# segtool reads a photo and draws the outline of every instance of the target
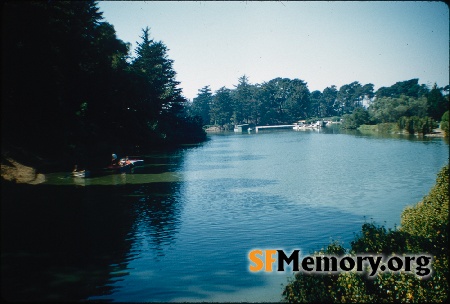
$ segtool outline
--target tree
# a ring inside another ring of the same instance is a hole
[[[374,97],[375,95],[373,89],[374,91],[374,85],[371,83],[364,85],[361,90],[361,94],[362,100],[360,100],[360,106],[363,106],[363,101],[366,100],[370,103]]]
[[[203,124],[209,124],[211,121],[210,113],[212,101],[212,95],[211,90],[209,85],[198,90],[197,98],[196,96],[193,100],[193,101],[191,109],[191,114],[194,116],[198,116],[202,118]]]
[[[306,117],[309,115],[310,107],[310,93],[305,82],[301,80],[297,79],[292,80],[288,78],[275,78],[266,83],[263,83],[260,88],[260,92],[257,97],[261,101],[260,108],[261,123],[271,124],[288,123],[301,117]]]
[[[336,86],[332,85],[331,87],[328,87],[323,90],[322,97],[324,101],[325,111],[325,116],[331,116],[338,115],[339,107],[338,101],[337,100],[337,96],[338,92]]]
[[[212,122],[216,125],[220,125],[222,126],[230,123],[232,118],[233,110],[232,106],[233,100],[231,96],[231,90],[225,87],[223,87],[218,90],[215,93],[211,107],[211,111],[210,114]]]
[[[301,118],[306,118],[311,116],[310,93],[308,88],[306,82],[298,79],[294,79],[289,81],[285,104],[286,112],[286,122],[290,122],[295,121]]]
[[[326,106],[325,102],[323,98],[322,92],[321,92],[317,90],[310,93],[310,115],[318,117],[322,117],[326,116]]]
[[[378,123],[393,122],[397,122],[400,117],[405,116],[412,116],[425,117],[427,114],[427,100],[425,97],[415,98],[404,95],[398,98],[391,98],[387,97],[377,98],[369,107],[369,111],[374,121]]]
[[[262,84],[259,88],[257,92],[257,98],[260,102],[259,105],[259,109],[260,125],[268,125],[277,124],[280,120],[280,110],[277,101],[274,97],[277,89],[274,83],[269,81]]]
[[[55,158],[80,156],[93,161],[95,156],[101,157],[108,147],[116,144],[131,147],[138,143],[168,142],[173,133],[172,125],[185,123],[188,127],[178,129],[194,131],[196,140],[204,135],[196,120],[188,118],[184,109],[185,100],[175,78],[176,74],[172,66],[173,61],[167,57],[167,47],[161,42],[150,40],[148,27],[143,30],[142,41],[138,43],[136,57],[130,61],[129,54],[130,44],[117,39],[113,25],[102,21],[102,15],[94,1],[27,1],[23,2],[7,2],[3,7],[3,43],[8,46],[2,54],[2,131],[2,143],[14,144]],[[188,138],[187,134],[179,134],[178,138]]]
[[[356,81],[350,84],[344,85],[340,88],[337,97],[337,101],[339,105],[339,110],[341,114],[347,114],[352,112],[355,108],[363,106],[363,101],[365,98],[370,99],[373,97],[373,84],[367,84],[363,86],[358,82]]]
[[[76,114],[84,103],[88,110],[93,109],[94,98],[90,98],[90,81],[103,63],[102,58],[104,54],[99,51],[97,42],[101,39],[102,27],[102,16],[94,1],[66,2],[53,1],[49,2],[7,2],[3,7],[3,43],[8,46],[2,56],[2,102],[3,112],[2,127],[8,130],[5,140],[17,143],[25,147],[31,147],[53,152],[57,155],[78,139],[79,118]]]
[[[136,56],[132,63],[132,70],[143,79],[142,100],[139,102],[145,102],[149,111],[146,113],[154,117],[161,113],[170,109],[178,102],[183,102],[184,98],[181,95],[181,90],[176,87],[180,84],[175,79],[176,73],[173,69],[173,60],[169,59],[167,55],[168,48],[160,41],[156,42],[149,38],[149,28],[147,27],[141,31],[143,32],[141,37],[142,41],[137,43]]]
[[[168,48],[160,41],[155,41],[149,37],[149,28],[147,27],[142,30],[141,42],[137,42],[136,55],[131,64],[130,71],[132,78],[133,93],[130,97],[130,111],[135,112],[134,116],[141,124],[146,126],[148,135],[153,138],[163,139],[169,141],[168,134],[173,134],[173,126],[177,120],[185,115],[184,110],[184,106],[186,99],[182,96],[181,91],[178,87],[179,82],[175,80],[176,74],[173,68],[173,60],[169,59],[167,54]]]
[[[354,110],[352,114],[345,114],[342,120],[342,127],[346,129],[355,129],[359,127],[360,125],[369,123],[370,122],[370,118],[369,113],[367,110],[362,107],[359,107]]]
[[[435,127],[434,123],[432,119],[428,117],[408,116],[404,116],[399,118],[397,123],[400,129],[404,129],[405,130],[410,134],[420,133],[425,134],[431,133],[434,127]]]
[[[393,85],[389,87],[383,87],[379,88],[375,94],[377,98],[386,97],[397,98],[403,95],[410,97],[418,98],[424,96],[426,96],[428,92],[428,88],[424,85],[418,85],[418,79],[412,79],[405,81],[397,82]]]
[[[245,74],[238,79],[238,85],[235,86],[235,90],[233,91],[234,105],[234,109],[236,120],[237,123],[244,122],[248,123],[252,121],[257,123],[257,105],[256,101],[254,97],[254,91],[253,86],[249,83],[248,78]]]
[[[431,117],[436,120],[439,120],[445,112],[449,110],[449,100],[442,95],[443,88],[438,88],[437,84],[435,83],[430,91],[427,96],[428,114]]]

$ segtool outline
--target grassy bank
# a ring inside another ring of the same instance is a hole
[[[401,131],[398,126],[397,123],[379,123],[381,124],[373,125],[361,125],[358,129],[360,132],[365,133],[376,133],[391,134],[400,133]]]

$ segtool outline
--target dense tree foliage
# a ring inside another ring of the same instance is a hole
[[[398,82],[391,86],[378,89],[374,94],[374,84],[361,84],[356,81],[338,88],[333,85],[321,91],[310,92],[304,80],[278,77],[261,84],[252,84],[247,76],[243,75],[232,89],[222,88],[213,93],[208,85],[199,90],[198,96],[189,105],[178,86],[172,60],[167,55],[168,50],[164,43],[151,39],[149,28],[144,28],[134,56],[130,52],[130,44],[118,39],[113,26],[102,19],[102,15],[94,1],[34,1],[20,2],[12,1],[4,3],[2,21],[3,48],[2,63],[2,143],[13,144],[50,156],[92,159],[96,156],[106,159],[111,151],[129,150],[133,147],[149,148],[161,145],[205,140],[205,134],[200,126],[210,124],[226,126],[243,123],[262,125],[292,123],[301,119],[344,116],[344,127],[355,128],[362,123],[376,123],[391,122],[404,125],[407,130],[428,130],[429,118],[438,121],[449,107],[448,88],[440,88],[435,84],[431,90],[416,79]],[[416,116],[422,121],[420,126],[409,118]],[[407,119],[414,122],[414,127],[408,129]],[[368,107],[369,118],[363,109]]]
[[[405,116],[416,116],[423,117],[427,115],[427,101],[426,97],[414,98],[403,95],[397,98],[385,97],[378,98],[369,106],[369,110],[374,120],[378,123],[393,122],[397,122],[400,117]]]
[[[368,111],[364,108],[363,107],[359,107],[354,110],[352,114],[347,114],[343,115],[341,120],[342,124],[342,127],[346,129],[355,129],[364,124],[369,124],[371,121],[370,115]]]
[[[381,87],[376,91],[376,95],[378,98],[385,97],[397,98],[403,95],[410,97],[414,97],[416,98],[427,95],[429,91],[426,85],[419,85],[418,79],[412,79],[410,80],[398,82],[393,85],[389,87]]]
[[[410,117],[406,116],[402,116],[397,122],[400,130],[404,130],[408,132],[410,134],[414,134],[419,133],[426,134],[431,133],[436,126],[437,126],[431,118],[427,117],[410,116]]]
[[[396,123],[404,130],[411,133],[429,133],[436,125],[435,121],[439,121],[449,105],[448,88],[439,88],[436,83],[430,91],[425,85],[418,85],[418,79],[413,79],[396,83],[390,87],[383,87],[374,92],[374,85],[370,83],[363,85],[356,81],[338,88],[334,85],[326,88],[322,92],[317,90],[310,93],[306,82],[300,79],[276,78],[261,84],[251,84],[247,76],[243,75],[233,89],[228,89],[224,87],[212,94],[208,85],[201,89],[191,105],[192,113],[202,117],[205,125],[212,124],[222,126],[233,124],[248,123],[258,125],[268,125],[292,123],[301,119],[342,117],[342,128],[355,129],[364,124]],[[414,122],[414,127],[409,127],[405,124],[406,120]],[[215,99],[216,95],[222,95],[226,89],[228,97],[221,96]],[[220,106],[212,100],[221,100]]]
[[[449,197],[449,166],[447,165],[439,173],[435,185],[424,199],[414,206],[405,208],[401,216],[401,226],[397,229],[389,229],[370,223],[363,224],[361,232],[351,244],[351,249],[347,250],[340,244],[336,242],[331,243],[325,250],[321,250],[316,254],[334,254],[342,257],[345,253],[356,254],[382,254],[386,256],[407,254],[428,254],[433,257],[432,264],[433,271],[429,279],[423,279],[415,274],[402,271],[396,273],[388,271],[377,274],[374,279],[353,271],[330,275],[297,273],[294,278],[285,288],[284,292],[285,300],[292,303],[309,302],[325,303],[330,302],[354,303],[377,302],[408,302],[415,303],[430,302],[434,303],[446,301],[449,293],[448,237]]]
[[[258,117],[256,115],[256,107],[254,95],[253,88],[248,81],[248,78],[244,75],[238,79],[238,84],[232,94],[233,94],[235,103],[233,108],[233,121],[240,121],[248,123],[251,121],[257,122]]]
[[[211,90],[209,86],[206,86],[199,90],[198,89],[198,94],[196,98],[194,98],[193,102],[190,108],[190,112],[193,116],[197,116],[201,118],[204,124],[209,124],[211,119],[210,116],[210,111],[212,103],[212,95]]]
[[[336,86],[326,87],[323,92],[318,91],[310,92],[306,82],[300,79],[276,78],[261,84],[251,84],[248,78],[244,75],[238,79],[238,83],[233,89],[229,89],[230,98],[228,106],[219,108],[211,109],[215,95],[211,95],[208,85],[202,88],[194,99],[191,108],[192,113],[202,117],[205,124],[232,124],[249,123],[261,125],[288,123],[311,117],[329,117],[352,112],[356,108],[363,107],[363,101],[368,100],[374,97],[372,84],[362,85],[357,82],[344,86],[338,91]],[[211,116],[212,113],[221,117],[221,123]],[[219,89],[215,94],[222,94],[226,87]]]
[[[363,86],[358,82],[354,82],[347,85],[343,85],[339,90],[337,96],[339,107],[339,114],[348,114],[352,112],[355,108],[362,107],[362,103],[365,98],[371,98],[374,96],[373,91],[373,84],[368,84]]]
[[[211,122],[215,125],[220,125],[225,126],[231,122],[231,118],[233,114],[233,109],[232,104],[233,100],[231,96],[231,90],[223,87],[216,91],[216,93],[213,98],[210,110]]]
[[[428,109],[428,115],[434,119],[437,120],[441,119],[442,115],[449,109],[449,105],[448,94],[446,99],[443,94],[444,89],[443,88],[439,88],[438,89],[437,84],[434,84],[431,90],[427,95]]]
[[[114,149],[128,150],[136,146],[151,148],[155,145],[204,140],[204,134],[200,120],[188,117],[184,105],[186,101],[177,85],[176,74],[167,55],[167,47],[160,41],[150,39],[148,27],[144,29],[134,57],[130,56],[130,45],[118,39],[113,26],[102,20],[102,15],[94,1],[30,1],[24,2],[10,1],[3,5],[2,28],[3,42],[2,69],[2,142],[21,146],[49,156],[62,157],[75,157],[82,154],[87,160],[96,155],[104,157]]]

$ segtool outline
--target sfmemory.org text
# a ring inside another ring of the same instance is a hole
[[[359,255],[347,255],[343,256],[325,255],[305,256],[300,259],[300,250],[293,250],[289,256],[282,250],[268,249],[264,250],[256,249],[249,252],[248,257],[251,263],[248,269],[252,272],[264,271],[269,272],[273,271],[273,266],[276,262],[277,267],[276,271],[284,271],[285,263],[292,266],[292,271],[299,271],[309,273],[336,273],[344,271],[354,271],[362,273],[367,273],[370,277],[374,277],[377,273],[386,271],[393,272],[410,272],[423,278],[427,278],[431,275],[432,271],[431,265],[432,257],[426,254],[406,255],[401,256],[395,255],[389,256],[373,254]]]

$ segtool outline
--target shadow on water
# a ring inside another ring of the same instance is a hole
[[[80,301],[94,295],[100,296],[114,293],[114,288],[110,285],[127,275],[127,266],[137,253],[132,251],[132,243],[136,241],[134,235],[138,225],[147,225],[146,230],[152,230],[149,244],[157,250],[163,242],[171,242],[177,230],[179,206],[171,197],[178,187],[177,183],[154,183],[146,185],[98,186],[80,187],[75,186],[65,187],[50,185],[19,185],[2,182],[1,234],[2,298],[12,301]]]
[[[362,137],[374,139],[404,140],[420,142],[431,143],[442,140],[448,145],[449,141],[447,137],[440,137],[426,136],[414,134],[398,133],[392,133],[380,132],[368,130],[344,129],[338,125],[334,125],[330,127],[321,128],[320,133],[329,134],[340,134],[353,136],[358,137]]]
[[[180,220],[185,202],[177,196],[183,195],[185,184],[178,182],[158,182],[144,184],[73,186],[37,185],[19,185],[3,182],[2,187],[1,234],[2,298],[11,301],[74,301],[95,300],[108,301],[117,300],[115,293],[131,283],[134,287],[124,293],[133,292],[133,299],[142,296],[147,299],[173,300],[179,297],[209,300],[209,293],[237,292],[241,288],[265,284],[265,276],[248,276],[247,271],[247,261],[243,260],[241,247],[250,248],[266,242],[267,233],[264,229],[258,233],[239,224],[246,219],[241,213],[237,213],[226,204],[214,212],[202,206],[200,207],[212,217],[208,223],[192,218],[191,223],[200,231],[204,230],[204,246],[198,247],[195,234],[175,243],[181,224]],[[232,179],[208,180],[212,184],[211,191],[202,194],[204,203],[217,201],[219,195],[230,201],[246,202],[239,209],[250,210],[260,210],[261,214],[269,213],[282,214],[285,210],[279,210],[278,205],[285,206],[291,204],[281,197],[259,193],[251,190],[270,185],[275,181],[244,179],[237,181]],[[217,269],[211,272],[210,268],[192,262],[192,256],[187,259],[188,263],[166,269],[165,278],[151,274],[166,263],[160,261],[172,245],[181,245],[187,256],[196,255],[195,261],[217,261]],[[288,232],[269,218],[261,217],[260,225],[277,232],[280,238]],[[228,235],[228,231],[235,231],[235,241],[223,247],[223,234]],[[205,180],[190,182],[191,186],[203,188]],[[221,214],[226,214],[230,221],[222,221]],[[187,289],[193,280],[196,287],[192,290]],[[137,261],[149,256],[155,256],[150,260]],[[129,280],[132,272],[131,281],[123,285],[122,280]],[[220,225],[211,225],[216,219]],[[304,241],[309,236],[303,232]],[[315,210],[308,210],[309,217]],[[229,257],[220,261],[222,255]],[[297,214],[292,220],[300,219]],[[212,205],[207,208],[219,208]]]
[[[66,173],[55,173],[52,182],[34,186],[1,182],[1,260],[2,298],[12,301],[193,301],[227,300],[232,294],[237,300],[260,301],[270,296],[279,297],[278,284],[274,289],[272,276],[248,274],[247,252],[253,248],[300,248],[306,253],[328,243],[331,236],[348,242],[363,222],[362,215],[370,210],[387,208],[391,201],[369,208],[385,196],[385,189],[392,189],[395,178],[379,186],[388,176],[389,170],[367,170],[371,175],[365,179],[352,173],[357,171],[356,166],[336,162],[336,155],[345,159],[353,155],[334,148],[349,142],[340,140],[327,145],[323,139],[328,136],[314,136],[315,141],[303,142],[293,133],[276,143],[288,151],[281,155],[287,162],[280,162],[278,150],[271,150],[274,138],[245,136],[245,141],[234,141],[234,135],[206,143],[207,148],[186,155],[183,149],[143,156],[146,165],[130,174],[113,174],[85,179],[62,178]],[[381,154],[392,150],[392,146],[374,145],[367,147]],[[366,146],[350,141],[358,155],[365,155]],[[372,158],[372,163],[363,158],[360,163],[378,165],[378,161],[390,158]],[[395,169],[394,178],[404,164],[385,162]],[[322,151],[317,159],[312,157],[317,147],[334,147]],[[299,142],[305,154],[288,153],[299,147]],[[354,191],[353,184],[363,185],[366,189]],[[401,151],[408,150],[409,145],[393,146]],[[400,161],[406,159],[403,153],[391,153],[389,157],[401,155]],[[256,291],[248,299],[248,290]],[[441,155],[440,149],[436,152],[427,155]],[[333,136],[339,140],[350,136]],[[298,177],[310,177],[299,182]],[[333,151],[327,159],[326,151]],[[403,189],[403,181],[398,183]]]
[[[145,157],[147,166],[135,172],[158,176],[148,182],[139,178],[135,183],[127,183],[127,178],[134,177],[134,174],[113,174],[103,172],[99,177],[101,184],[89,183],[90,179],[66,177],[68,173],[56,174],[53,178],[53,182],[33,186],[2,181],[1,188],[1,277],[2,281],[1,296],[8,301],[75,301],[86,300],[91,297],[112,295],[118,287],[113,286],[129,274],[129,263],[139,256],[139,250],[132,246],[144,238],[148,248],[157,253],[173,241],[179,228],[179,221],[182,205],[175,194],[179,192],[180,182],[166,178],[164,174],[179,170],[186,148],[172,151],[164,151]]]

